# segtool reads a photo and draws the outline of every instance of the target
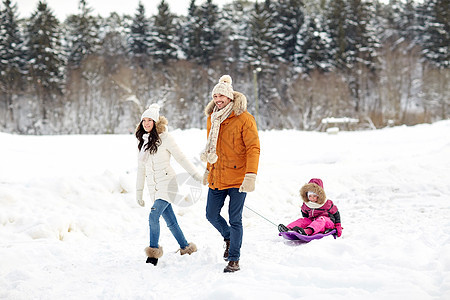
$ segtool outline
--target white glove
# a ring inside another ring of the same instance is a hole
[[[256,174],[252,173],[246,173],[245,176],[241,186],[240,185],[239,192],[251,192],[255,190],[255,188]]]
[[[192,176],[194,179],[195,180],[201,183],[202,183],[203,177],[203,175],[199,172],[198,172]]]
[[[204,174],[203,175],[202,180],[202,184],[204,185],[208,185],[208,179],[209,171],[210,170],[206,169]]]
[[[143,191],[137,191],[136,194],[136,199],[138,204],[142,207],[146,206],[145,205],[145,203],[143,199]]]

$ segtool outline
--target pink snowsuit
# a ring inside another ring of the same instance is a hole
[[[327,200],[323,187],[323,183],[321,179],[313,178],[299,190],[304,203],[301,208],[303,218],[300,218],[286,226],[291,229],[297,226],[302,228],[306,228],[308,227],[314,230],[314,233],[318,233],[323,232],[327,229],[332,229],[336,226],[340,226],[340,214],[337,207],[333,203],[331,200]],[[313,203],[309,200],[307,194],[310,190],[311,191],[318,195],[318,200],[317,204]],[[322,206],[315,208],[313,207],[318,205]]]
[[[325,204],[322,207],[313,209],[313,208],[308,207],[304,202],[301,209],[303,217],[287,225],[288,228],[291,229],[297,226],[303,228],[309,227],[313,229],[315,233],[323,232],[327,229],[332,229],[335,227],[335,223],[340,223],[340,219],[338,210],[331,200],[327,200]],[[335,217],[337,213],[337,218]]]

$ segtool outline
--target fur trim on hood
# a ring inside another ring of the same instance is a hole
[[[300,190],[300,195],[302,198],[303,202],[307,203],[311,201],[308,199],[307,192],[309,191],[313,192],[318,195],[318,199],[317,203],[320,204],[324,204],[327,199],[326,196],[323,186],[322,180],[314,178],[309,181],[309,183],[304,185]]]
[[[247,100],[244,94],[235,91],[233,92],[234,100],[231,101],[235,104],[233,104],[233,110],[236,116],[238,116],[247,110]],[[215,106],[214,100],[211,100],[206,107],[204,111],[205,114],[208,118],[211,114]]]
[[[168,120],[164,116],[160,116],[157,122],[155,122],[156,128],[157,133],[160,134],[166,131],[167,131]]]

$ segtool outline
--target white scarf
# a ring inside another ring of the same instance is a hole
[[[321,204],[310,201],[309,202],[305,202],[306,205],[310,208],[314,209],[322,207],[325,203]]]
[[[149,133],[147,133],[142,136],[144,142],[142,146],[138,155],[138,160],[144,162],[142,163],[146,163],[149,157],[150,153],[149,151],[145,151],[146,147],[146,146],[148,143]]]
[[[210,162],[208,163],[213,164],[217,161],[218,157],[216,153],[216,149],[218,137],[219,132],[221,123],[230,115],[233,109],[233,102],[231,102],[226,106],[220,110],[215,106],[211,115],[211,127],[206,146],[204,152],[200,155],[202,162]]]

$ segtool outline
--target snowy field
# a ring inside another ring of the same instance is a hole
[[[174,207],[180,224],[188,241],[196,243],[200,250],[192,255],[179,256],[177,244],[162,220],[161,244],[165,253],[156,267],[145,263],[144,249],[148,243],[148,214],[150,206],[146,193],[147,206],[143,209],[135,203],[136,145],[133,135],[69,136],[20,136],[0,133],[0,299],[336,299],[443,299],[450,299],[450,120],[409,127],[404,126],[373,131],[344,132],[334,135],[323,133],[286,130],[261,132],[261,155],[256,191],[248,194],[244,214],[244,238],[240,261],[241,271],[224,275],[223,240],[205,218],[206,188],[190,184],[183,184],[183,192],[193,191],[200,196],[197,202]],[[344,230],[341,238],[328,237],[303,245],[281,239],[275,226],[249,209],[254,210],[275,224],[288,223],[300,217],[299,188],[312,177],[322,178],[328,198],[333,200],[340,210]],[[195,163],[206,140],[205,130],[192,129],[171,132],[186,154]],[[177,171],[182,175],[183,170],[174,162]]]

